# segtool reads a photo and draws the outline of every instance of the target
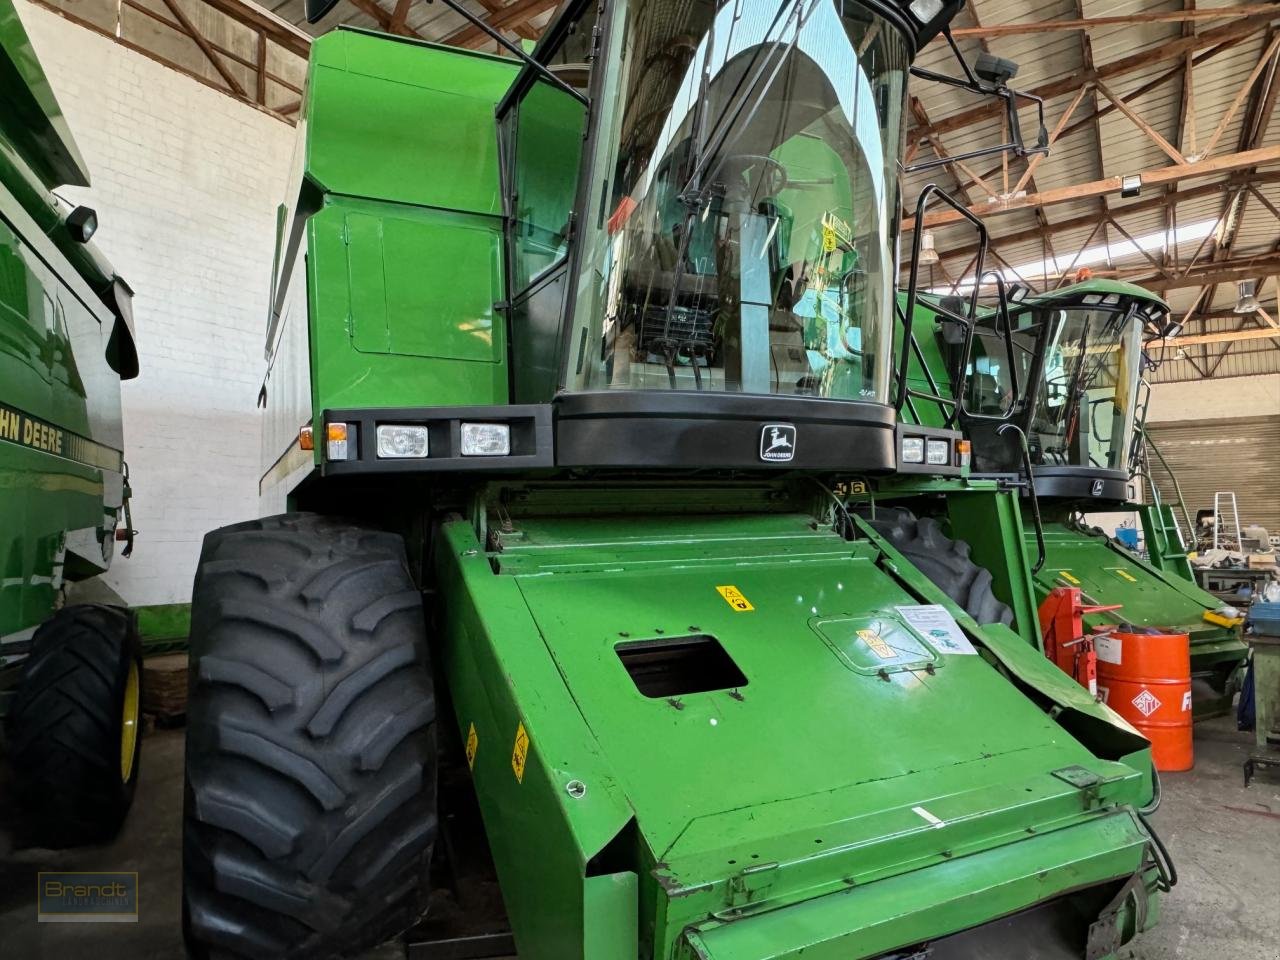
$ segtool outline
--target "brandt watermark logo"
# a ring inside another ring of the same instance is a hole
[[[138,874],[134,872],[40,872],[38,876],[38,922],[138,922]]]

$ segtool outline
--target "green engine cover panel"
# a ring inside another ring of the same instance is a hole
[[[502,550],[485,554],[468,523],[452,522],[439,561],[453,616],[443,655],[463,737],[476,733],[475,781],[521,956],[534,960],[585,956],[570,930],[587,937],[581,890],[596,863],[615,871],[626,856],[638,878],[639,936],[643,956],[792,957],[821,933],[842,950],[813,956],[869,957],[847,937],[866,919],[860,912],[827,913],[820,929],[793,918],[763,924],[754,938],[746,918],[782,917],[799,905],[949,862],[986,863],[991,882],[1006,885],[999,898],[969,898],[958,909],[922,902],[900,912],[892,946],[963,929],[1077,885],[1131,874],[1141,866],[1142,832],[1116,806],[1141,801],[1146,776],[1130,765],[1096,756],[1015,686],[978,647],[944,640],[907,622],[921,602],[878,564],[881,554],[870,541],[847,542],[801,514],[675,517],[507,520],[498,535]],[[709,952],[685,954],[684,931],[709,919],[746,932],[708,936]],[[702,661],[688,669],[659,651],[710,645],[710,637],[729,663]],[[1065,836],[1053,854],[1015,853],[1031,835],[1059,831]],[[1076,833],[1105,817],[1117,827]],[[725,935],[752,948],[719,946]],[[623,657],[637,648],[646,652],[642,663]],[[557,925],[544,922],[549,911],[562,908]],[[1039,656],[1010,633],[1015,648]]]

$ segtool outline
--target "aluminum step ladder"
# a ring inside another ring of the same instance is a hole
[[[1214,521],[1213,540],[1213,548],[1239,551],[1241,543],[1240,528],[1236,495],[1230,491],[1225,492],[1215,492],[1213,514]],[[1223,519],[1229,519],[1232,525],[1229,531],[1233,533],[1232,539],[1227,537],[1223,529]],[[1229,518],[1224,515],[1223,507],[1228,507],[1230,511]]]

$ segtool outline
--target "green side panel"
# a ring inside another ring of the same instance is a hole
[[[707,923],[685,937],[688,948],[679,954],[680,960],[851,960],[876,956],[900,946],[944,936],[974,926],[975,917],[1004,916],[1068,892],[1119,877],[1130,876],[1140,868],[1147,844],[1146,835],[1130,814],[1121,812],[974,856],[956,859],[929,869],[927,878],[908,874],[838,892],[784,909],[729,923]]]
[[[584,883],[584,956],[593,960],[636,960],[639,949],[638,922],[639,918],[638,879],[636,873],[624,872],[606,875],[587,877]]]
[[[89,175],[86,166],[20,19],[11,0],[0,0],[0,153],[10,147],[16,150],[49,190],[62,185],[89,186]]]
[[[502,293],[498,262],[501,238],[499,219],[345,198],[328,198],[322,210],[308,221],[308,266],[311,384],[316,423],[326,408],[503,404],[508,394],[504,325],[493,321],[492,304]],[[407,259],[395,243],[411,243],[413,252],[431,260]],[[423,273],[448,279],[429,284],[420,282]]]
[[[1225,627],[1206,621],[1203,614],[1221,608],[1221,601],[1180,576],[1155,569],[1108,538],[1060,523],[1046,522],[1045,527],[1047,562],[1036,578],[1037,598],[1041,600],[1057,586],[1079,586],[1089,604],[1104,605],[1121,604],[1121,610],[1085,615],[1087,630],[1122,623],[1169,629],[1189,633],[1193,671],[1229,671],[1243,660],[1246,649],[1239,637],[1239,627]],[[1026,543],[1028,556],[1034,555],[1034,535],[1028,533]]]
[[[66,533],[71,530],[99,528],[103,522],[103,472],[5,439],[0,439],[0,499],[5,505],[0,511],[0,637],[39,624],[52,613],[57,593],[55,578],[61,574]]]
[[[611,767],[574,702],[511,577],[496,577],[469,524],[456,522],[444,524],[436,555],[441,597],[447,599],[440,655],[458,725],[464,740],[474,726],[477,740],[472,774],[521,960],[596,960],[584,951],[588,936],[598,943],[601,933],[586,915],[588,906],[608,909],[613,917],[625,892],[626,881],[616,880],[614,888],[585,882],[588,861],[622,831],[633,816]],[[517,733],[522,727],[528,739],[522,775],[518,777],[513,762]],[[581,798],[571,797],[566,787],[575,779],[587,787]]]
[[[518,71],[517,61],[354,30],[337,30],[314,40],[307,103],[307,175],[325,191],[498,216],[501,212],[494,108]]]
[[[1030,567],[1021,547],[1025,538],[1017,494],[973,491],[950,496],[946,500],[952,535],[970,544],[972,560],[992,574],[993,593],[1012,608],[1016,630],[1033,648],[1042,649],[1042,640],[1038,617],[1038,605],[1032,583]]]
[[[504,353],[502,337],[494,335],[493,303],[501,290],[500,235],[492,223],[452,221],[420,211],[409,211],[403,216],[351,212],[347,217],[353,346],[361,352],[499,363]]]

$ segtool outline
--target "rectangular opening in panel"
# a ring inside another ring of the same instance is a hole
[[[742,687],[749,681],[715,637],[707,635],[689,636],[627,642],[617,645],[615,650],[639,691],[648,698],[666,698],[681,695]]]

